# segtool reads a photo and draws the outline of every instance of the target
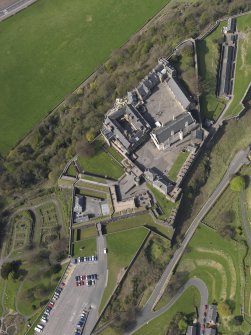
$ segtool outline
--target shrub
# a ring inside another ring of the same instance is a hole
[[[243,176],[236,176],[234,177],[233,177],[230,183],[230,188],[231,186],[232,191],[237,192],[242,192],[245,188],[245,180]]]

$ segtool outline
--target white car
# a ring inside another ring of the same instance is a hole
[[[35,327],[34,330],[39,333],[41,333],[43,330],[39,328]]]

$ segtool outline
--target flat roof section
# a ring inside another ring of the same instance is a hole
[[[145,105],[147,109],[147,113],[142,115],[148,119],[147,114],[156,122],[159,122],[164,125],[169,121],[181,114],[184,111],[181,106],[177,102],[173,94],[165,82],[161,82],[158,86],[152,93],[152,95],[146,100]]]

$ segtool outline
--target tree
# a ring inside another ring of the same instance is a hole
[[[226,226],[221,227],[219,231],[220,234],[223,238],[232,239],[235,237],[235,231],[234,227],[233,227],[229,225],[224,225]]]
[[[1,274],[2,278],[6,280],[6,278],[7,280],[9,275],[12,271],[12,266],[11,262],[7,263],[4,263],[1,268]]]
[[[186,320],[183,318],[178,322],[178,326],[181,331],[184,332],[186,331],[188,325],[187,324]]]
[[[94,140],[96,133],[95,129],[94,128],[90,128],[86,133],[86,138],[88,142],[92,142]]]
[[[81,156],[89,157],[93,156],[95,152],[94,148],[89,142],[84,139],[82,139],[76,143],[76,153]]]
[[[220,316],[225,317],[229,316],[233,313],[232,312],[228,303],[226,302],[220,302],[218,305],[218,311],[220,315]]]
[[[235,219],[235,214],[234,210],[226,210],[228,211],[224,211],[220,216],[223,222],[224,221],[226,223],[232,223]]]
[[[232,191],[237,192],[242,192],[245,188],[245,180],[243,176],[236,176],[234,177],[233,177],[230,183],[230,188],[231,186]]]
[[[241,315],[237,315],[239,316],[236,316],[232,319],[231,324],[235,325],[236,326],[240,326],[242,324],[244,320],[243,321],[243,316]]]

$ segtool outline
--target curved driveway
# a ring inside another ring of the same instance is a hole
[[[133,333],[138,329],[154,319],[154,318],[158,317],[169,310],[177,301],[188,288],[192,287],[192,286],[197,288],[200,294],[201,299],[200,301],[199,318],[199,322],[203,323],[202,322],[204,315],[204,307],[208,302],[208,290],[205,284],[201,279],[197,278],[190,278],[185,285],[181,287],[172,299],[167,304],[157,311],[153,311],[146,308],[143,309],[140,316],[138,318],[136,324],[131,332],[126,334],[131,334]]]

